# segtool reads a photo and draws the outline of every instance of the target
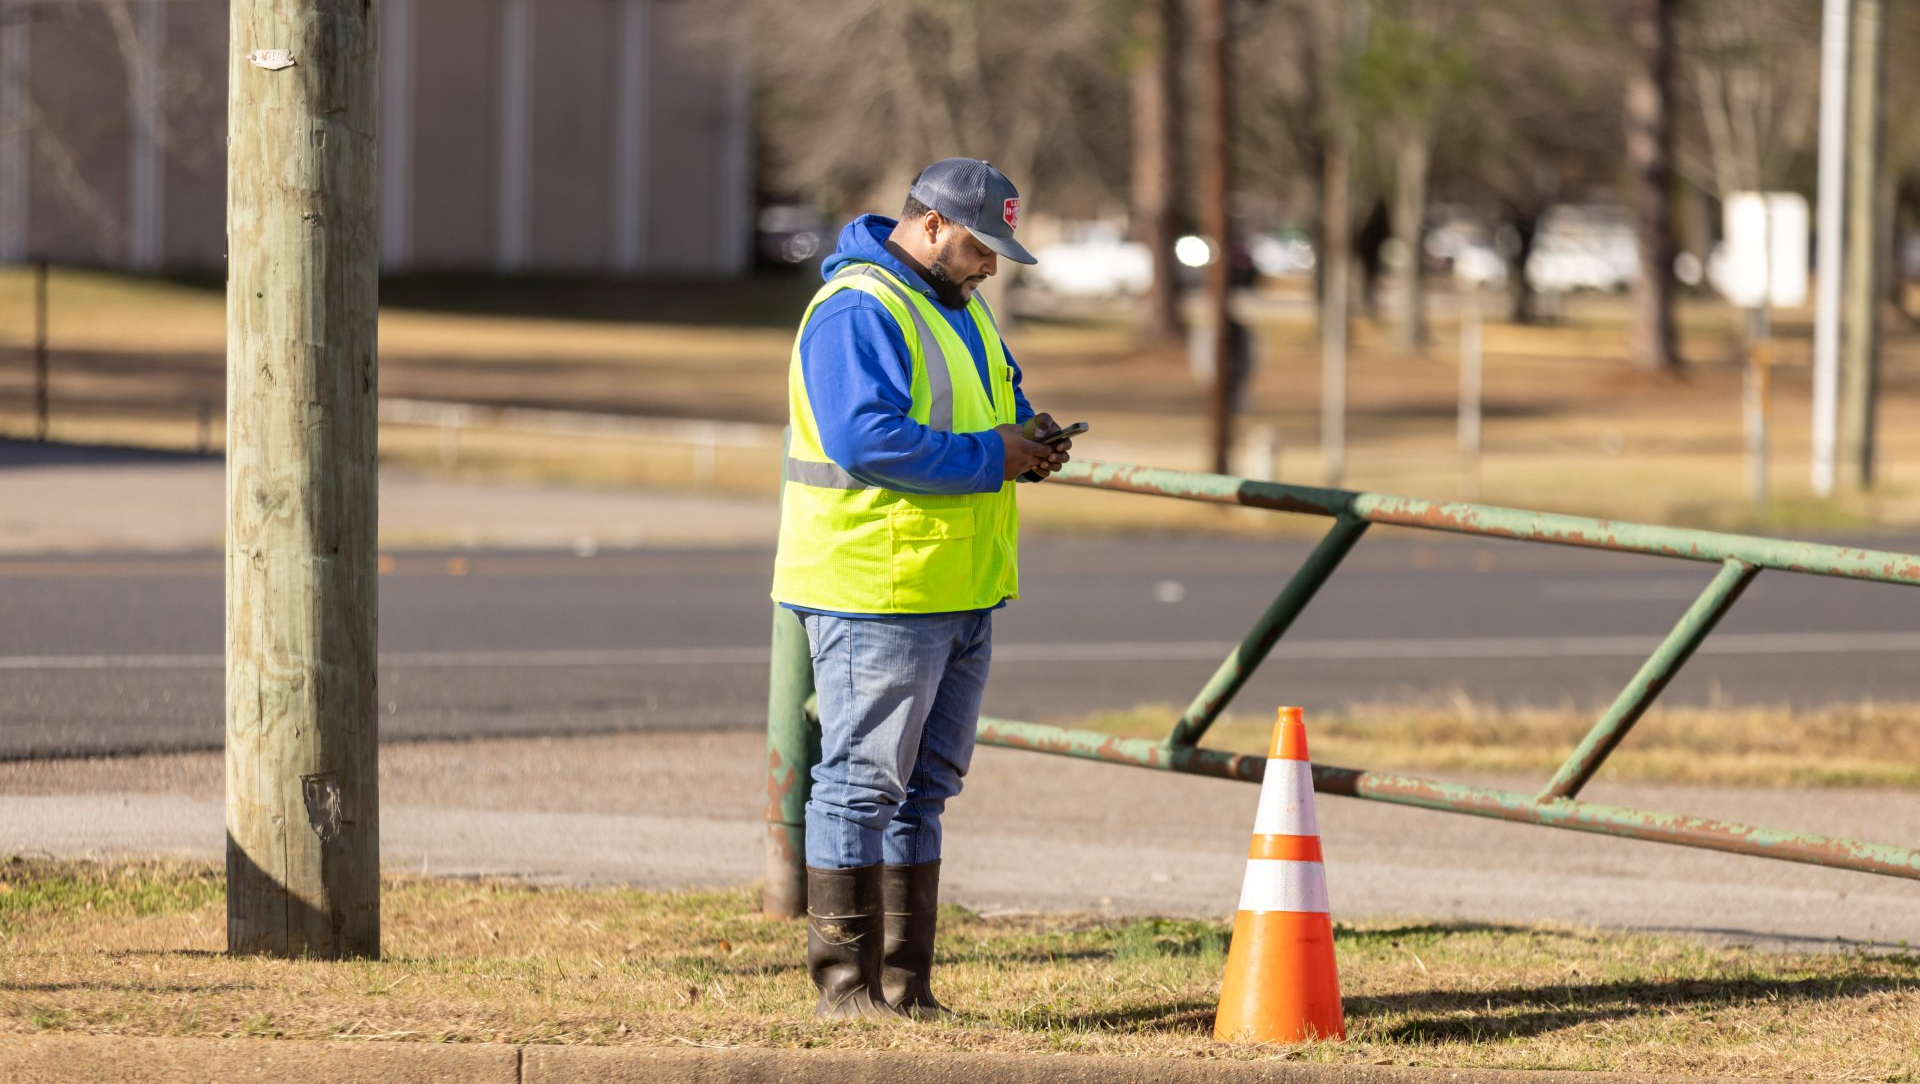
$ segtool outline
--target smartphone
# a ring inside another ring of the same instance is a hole
[[[1039,442],[1051,445],[1055,445],[1087,432],[1090,428],[1090,424],[1084,421],[1074,423],[1044,437],[1039,438]]]
[[[1083,421],[1071,424],[1043,438],[1039,438],[1039,442],[1053,446],[1086,432],[1090,429],[1089,423]],[[1021,481],[1037,482],[1042,480],[1042,476],[1035,472],[1029,471],[1018,476]]]

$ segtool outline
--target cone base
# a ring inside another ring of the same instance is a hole
[[[1335,961],[1330,915],[1322,913],[1240,911],[1236,915],[1214,1031],[1215,1039],[1223,1042],[1276,1043],[1345,1039],[1345,1029]]]

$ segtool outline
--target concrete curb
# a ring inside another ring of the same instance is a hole
[[[61,1035],[0,1036],[0,1082],[7,1084],[201,1084],[212,1079],[227,1084],[666,1084],[1332,1084],[1538,1084],[1549,1075],[1554,1084],[1759,1084],[1734,1078],[1553,1071],[1438,1069],[1073,1055],[1017,1055],[962,1052],[858,1052],[739,1048],[700,1050],[625,1047],[515,1046],[495,1044],[134,1038]]]

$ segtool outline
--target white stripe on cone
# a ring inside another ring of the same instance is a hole
[[[1291,860],[1249,859],[1238,910],[1255,912],[1278,911],[1330,913],[1323,863]]]
[[[1319,832],[1313,799],[1314,791],[1310,764],[1304,761],[1273,758],[1267,761],[1265,778],[1261,789],[1253,832],[1257,835],[1281,835],[1318,836]]]

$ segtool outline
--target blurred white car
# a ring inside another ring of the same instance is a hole
[[[1634,231],[1623,207],[1560,205],[1543,214],[1526,270],[1529,283],[1536,291],[1562,293],[1581,289],[1609,292],[1625,290],[1639,274],[1639,260]]]
[[[1069,239],[1037,247],[1033,253],[1038,263],[1022,272],[1026,280],[1057,295],[1080,297],[1109,297],[1139,295],[1149,290],[1153,277],[1152,256],[1145,245],[1125,239],[1119,228],[1100,222],[1070,233]]]
[[[1310,273],[1315,269],[1316,261],[1314,246],[1304,234],[1297,231],[1287,231],[1277,234],[1256,234],[1247,243],[1254,268],[1261,274],[1273,277]]]

